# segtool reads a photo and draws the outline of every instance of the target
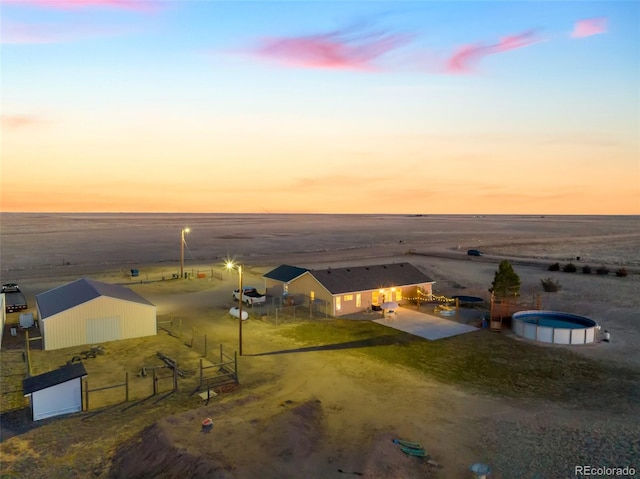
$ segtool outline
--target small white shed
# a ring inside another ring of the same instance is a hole
[[[37,295],[36,302],[40,327],[45,350],[50,350],[148,336],[157,334],[156,306],[130,289],[122,286],[84,278]]]
[[[32,420],[36,421],[65,414],[82,411],[82,380],[87,374],[83,363],[73,363],[43,374],[23,379],[23,394],[30,397]]]

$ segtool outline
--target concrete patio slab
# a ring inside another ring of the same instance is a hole
[[[383,318],[372,321],[379,324],[399,330],[430,340],[436,340],[470,332],[479,330],[476,327],[445,319],[445,318],[419,312],[399,307],[396,311],[395,318]]]

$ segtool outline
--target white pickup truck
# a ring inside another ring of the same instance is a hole
[[[253,287],[243,287],[242,302],[248,306],[252,306],[257,304],[261,304],[266,302],[266,296],[260,293]],[[233,297],[236,301],[240,299],[239,289],[235,289],[233,293]]]

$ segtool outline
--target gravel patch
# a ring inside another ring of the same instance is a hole
[[[560,425],[538,420],[538,424],[533,424],[529,421],[519,422],[501,420],[496,422],[487,422],[483,425],[486,429],[483,435],[487,462],[494,472],[493,478],[571,479],[595,476],[576,475],[575,466],[580,465],[616,467],[629,466],[635,468],[635,475],[622,477],[640,477],[640,423],[636,418],[623,422],[597,422],[574,425]]]

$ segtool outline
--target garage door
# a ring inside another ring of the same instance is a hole
[[[120,328],[120,318],[117,317],[113,318],[87,319],[87,344],[94,344],[102,342],[117,340],[121,339]]]

